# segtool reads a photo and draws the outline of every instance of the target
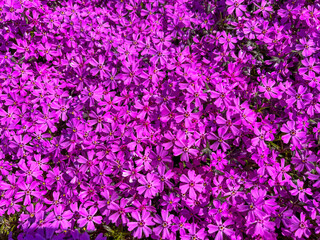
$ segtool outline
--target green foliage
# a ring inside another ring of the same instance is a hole
[[[18,223],[19,216],[18,214],[10,215],[5,214],[1,217],[0,218],[0,239],[8,239],[8,235],[9,235],[11,231],[13,233],[13,237],[17,237],[18,233],[17,227]]]
[[[114,226],[105,226],[103,227],[106,231],[105,236],[107,236],[107,239],[122,240],[126,240],[133,239],[133,238],[130,233],[131,232],[126,231],[122,226],[118,227]]]

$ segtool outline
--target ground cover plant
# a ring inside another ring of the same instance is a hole
[[[280,0],[136,0],[80,1],[0,0],[0,239],[134,239],[233,239],[320,239],[320,150],[319,146],[320,126],[320,87],[319,83],[320,9],[319,1],[301,0],[284,1]]]

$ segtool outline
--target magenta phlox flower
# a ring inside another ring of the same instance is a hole
[[[92,231],[96,229],[95,228],[94,223],[99,224],[101,224],[102,220],[102,217],[100,216],[95,216],[98,210],[97,208],[93,207],[92,207],[88,210],[82,207],[82,208],[79,209],[79,212],[81,216],[79,220],[77,222],[81,228],[87,225],[87,229],[88,231]]]
[[[297,152],[295,152],[295,156],[293,157],[291,163],[295,165],[295,169],[299,172],[302,172],[305,168],[309,171],[312,171],[310,170],[314,169],[314,162],[318,161],[317,160],[317,157],[311,152],[313,151],[301,151],[301,153]]]
[[[105,70],[106,72],[105,61],[105,56],[101,55],[99,55],[99,57],[98,61],[93,58],[91,59],[90,64],[94,66],[94,68],[90,71],[93,75],[94,76],[98,74],[98,73],[100,74],[100,78],[104,78],[106,75]]]
[[[228,49],[226,48],[232,49],[236,48],[235,47],[234,43],[237,43],[237,41],[236,37],[233,37],[229,32],[228,34],[224,31],[223,33],[222,31],[222,35],[219,39],[219,43],[223,45],[223,48]]]
[[[193,122],[192,122],[194,118],[198,119],[198,114],[191,112],[193,111],[193,107],[192,109],[191,105],[187,105],[186,109],[181,107],[177,107],[176,109],[178,112],[178,113],[175,117],[176,122],[179,123],[183,121],[184,121],[184,126],[187,128],[191,127],[193,124]]]
[[[310,229],[311,225],[309,220],[306,220],[306,216],[302,211],[300,215],[300,221],[294,214],[291,219],[292,221],[292,223],[290,225],[290,230],[295,232],[295,234],[294,235],[299,238],[300,238],[303,236],[307,238],[307,239],[310,237],[311,233]]]
[[[236,116],[235,116],[229,112],[226,113],[226,118],[224,118],[220,115],[216,117],[216,120],[215,120],[217,124],[222,125],[222,127],[227,129],[228,132],[229,130],[232,132],[233,136],[238,136],[240,133],[239,127],[241,124],[241,120],[236,118]]]
[[[290,88],[287,92],[288,95],[292,97],[286,100],[286,101],[289,107],[293,106],[294,103],[296,103],[298,109],[302,109],[305,108],[306,104],[310,103],[312,99],[313,94],[311,93],[306,93],[308,89],[308,88],[301,85],[300,85],[298,89],[298,91],[296,91],[292,88]]]
[[[138,181],[142,186],[137,187],[137,190],[140,195],[144,194],[144,197],[149,198],[151,198],[156,195],[159,191],[160,184],[160,180],[157,178],[155,174],[149,173],[146,176],[146,177],[142,175],[141,176]]]
[[[133,207],[129,207],[127,206],[129,201],[126,199],[122,198],[120,201],[120,205],[115,202],[110,203],[110,204],[108,207],[108,208],[112,212],[116,211],[115,212],[109,216],[109,220],[110,220],[118,225],[121,221],[122,224],[126,224],[130,221],[129,220],[126,214],[131,212],[135,209]]]
[[[215,151],[217,150],[220,145],[221,147],[224,152],[228,149],[230,149],[230,146],[226,141],[232,138],[232,136],[228,133],[227,132],[228,129],[226,128],[219,128],[218,131],[218,136],[214,134],[213,133],[209,134],[208,139],[211,140],[215,140],[215,142],[210,146],[214,152]]]
[[[180,239],[185,240],[195,239],[204,240],[206,238],[207,234],[205,230],[205,228],[201,228],[195,223],[186,223],[186,229],[189,231],[180,237],[182,238]]]
[[[87,102],[89,99],[89,103],[91,107],[95,104],[95,101],[99,103],[100,102],[102,101],[103,92],[103,88],[99,86],[100,87],[96,87],[92,85],[90,85],[89,88],[85,88],[82,92],[82,99],[83,103]]]
[[[201,193],[203,190],[203,180],[201,176],[202,175],[196,175],[195,171],[194,170],[190,170],[188,171],[188,175],[187,177],[184,173],[180,178],[181,183],[182,181],[182,185],[180,185],[180,189],[183,194],[186,194],[188,191],[189,193],[189,197],[193,199],[196,199],[197,197],[197,192]]]
[[[316,48],[314,48],[315,44],[312,39],[307,40],[306,38],[303,38],[299,40],[300,42],[301,43],[296,45],[296,50],[301,51],[302,51],[302,54],[304,57],[308,57],[313,54],[316,50]]]
[[[246,5],[244,5],[240,4],[244,2],[244,0],[229,0],[225,2],[228,6],[228,14],[232,14],[234,11],[237,17],[241,17],[246,10]]]
[[[304,188],[304,182],[298,179],[297,181],[297,185],[293,183],[290,184],[294,189],[289,192],[294,196],[296,196],[298,195],[299,200],[303,202],[307,202],[308,200],[307,196],[305,195],[313,195],[313,194],[310,188]]]
[[[262,0],[260,7],[258,4],[254,3],[257,8],[258,6],[258,10],[255,11],[254,14],[262,13],[263,17],[265,18],[269,17],[270,14],[273,10],[272,6],[267,6],[267,5],[269,2],[265,0]]]
[[[288,121],[286,124],[282,125],[281,130],[282,132],[286,133],[286,134],[282,136],[282,141],[283,139],[284,143],[289,143],[290,139],[292,142],[294,147],[301,148],[301,138],[302,140],[305,136],[305,133],[301,131],[302,130],[296,128],[296,123],[293,121]]]
[[[246,233],[251,235],[254,236],[262,237],[268,239],[276,239],[274,231],[275,227],[276,224],[272,221],[270,221],[270,217],[268,216],[264,216],[266,217],[256,218],[254,222],[252,222]]]
[[[190,155],[191,156],[195,156],[198,154],[198,150],[193,148],[193,146],[195,142],[196,141],[191,138],[187,140],[185,139],[179,140],[175,142],[175,147],[174,145],[173,152],[174,156],[178,156],[181,155],[181,161],[188,162],[189,162]]]
[[[129,231],[133,231],[134,229],[133,236],[140,239],[141,239],[144,232],[145,237],[149,237],[149,236],[152,232],[151,228],[148,226],[152,226],[156,224],[153,222],[153,218],[149,215],[152,215],[147,211],[145,210],[140,213],[136,211],[132,212],[131,214],[135,221],[132,221],[127,224],[128,225],[128,229]]]
[[[63,206],[62,205],[58,205],[60,206],[53,208],[53,212],[50,212],[46,219],[47,222],[50,223],[50,227],[51,227],[54,229],[67,229],[71,227],[71,224],[69,220],[72,218],[73,214],[70,210],[65,211]]]
[[[157,235],[162,237],[162,239],[170,239],[170,229],[172,224],[172,220],[174,216],[173,214],[168,214],[170,213],[166,210],[162,209],[161,212],[161,217],[158,215],[156,215],[153,219],[153,220],[158,226],[153,229],[153,232]]]
[[[279,89],[276,85],[275,87],[276,82],[272,80],[264,78],[263,77],[262,82],[263,86],[258,86],[259,91],[264,93],[264,97],[268,99],[275,98],[280,98],[281,96]]]
[[[159,63],[158,62],[162,65],[166,65],[167,60],[170,53],[169,52],[167,49],[162,49],[164,48],[162,44],[157,44],[159,45],[155,45],[153,49],[151,46],[149,53],[153,55],[150,60],[151,61],[155,64]]]
[[[320,65],[316,65],[317,63],[315,58],[314,57],[310,57],[308,58],[302,59],[301,62],[303,66],[304,67],[299,68],[299,72],[301,75],[306,73],[310,74],[311,72],[320,73]]]
[[[158,168],[159,177],[160,181],[160,192],[162,192],[166,186],[171,189],[174,185],[170,180],[171,179],[175,176],[175,173],[171,170],[170,169],[166,171],[166,167],[163,165],[159,165]]]
[[[225,221],[223,223],[221,217],[217,217],[216,219],[215,217],[215,224],[208,224],[208,229],[209,227],[208,233],[211,234],[216,233],[215,236],[215,240],[222,240],[224,234],[230,237],[234,234],[234,231],[227,227],[233,224],[233,222],[230,218]]]
[[[226,158],[227,155],[219,149],[215,152],[212,152],[211,156],[210,157],[211,161],[212,161],[210,165],[211,167],[215,166],[216,169],[220,171],[222,171],[228,164],[228,160]]]
[[[28,206],[31,202],[31,196],[32,196],[38,199],[42,199],[44,197],[42,197],[45,193],[47,191],[40,191],[38,187],[39,187],[39,182],[35,181],[31,181],[33,182],[27,184],[24,182],[20,182],[18,186],[17,186],[20,191],[19,191],[14,195],[15,199],[20,199],[18,198],[24,197],[24,202],[22,203],[26,206]]]
[[[13,140],[15,141],[11,141],[10,145],[8,145],[12,148],[18,148],[17,155],[19,157],[21,157],[27,152],[25,151],[29,152],[33,151],[33,149],[32,147],[27,145],[32,139],[28,134],[23,135],[25,136],[20,135],[16,136],[18,135],[13,136]]]
[[[267,133],[264,129],[259,129],[259,125],[257,124],[254,129],[254,134],[255,132],[256,137],[252,138],[251,142],[253,146],[260,146],[262,148],[267,148],[266,141],[271,141],[271,139]]]
[[[223,109],[227,106],[231,105],[230,104],[230,90],[226,89],[225,85],[221,83],[217,85],[216,86],[216,91],[212,91],[211,89],[210,93],[212,98],[216,99],[214,102],[214,103],[217,107],[221,107]]]

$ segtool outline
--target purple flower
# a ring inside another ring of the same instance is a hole
[[[227,34],[226,32],[222,32],[222,36],[219,39],[219,43],[222,44],[223,44],[223,48],[226,49],[229,47],[229,49],[233,49],[235,48],[234,43],[237,43],[237,41],[236,37],[234,37],[229,33]]]
[[[31,140],[32,138],[27,134],[22,137],[22,135],[12,137],[15,140],[10,143],[10,147],[14,148],[18,148],[17,155],[18,157],[22,157],[25,153],[25,151],[26,151],[30,152],[34,150],[33,149],[32,147],[27,145]]]
[[[214,224],[208,224],[208,229],[209,227],[208,233],[210,234],[214,233],[218,232],[217,233],[215,236],[215,240],[218,240],[223,239],[223,234],[225,234],[230,237],[234,234],[234,231],[226,227],[234,223],[233,222],[231,219],[229,219],[224,222],[223,223],[220,217],[219,217],[215,219],[216,223]]]
[[[151,220],[154,219],[150,216],[150,212],[144,210],[140,215],[140,213],[136,211],[131,213],[132,217],[137,221],[135,222],[133,221],[128,223],[128,230],[131,231],[135,230],[133,234],[133,236],[139,238],[141,240],[143,232],[146,237],[148,237],[152,232],[152,231],[149,226],[152,226],[156,224]]]
[[[121,217],[121,220],[122,224],[126,224],[130,221],[129,220],[127,217],[127,213],[129,213],[133,211],[133,208],[131,207],[127,207],[128,202],[129,202],[128,200],[123,198],[123,199],[120,200],[120,204],[119,205],[114,202],[111,203],[108,208],[109,210],[116,211],[116,212],[110,215],[109,218],[112,222],[117,224],[118,225],[120,221],[118,221],[119,217]]]
[[[273,233],[275,228],[275,223],[271,221],[270,222],[269,216],[264,216],[266,217],[257,218],[251,225],[248,229],[246,233],[251,235],[254,236],[259,236],[268,239],[275,239],[275,234]]]
[[[296,147],[301,148],[301,138],[302,140],[305,136],[305,133],[300,130],[296,128],[296,123],[293,121],[288,121],[286,124],[282,125],[281,130],[282,132],[287,133],[280,138],[285,142],[283,143],[289,143],[290,140],[292,140],[292,142],[295,148]]]
[[[199,226],[195,223],[188,224],[190,223],[186,224],[186,228],[188,229],[188,233],[186,233],[183,235],[181,237],[182,240],[196,239],[203,240],[205,239],[207,234],[206,233],[204,228],[200,228],[202,229],[198,230]]]
[[[95,68],[91,69],[91,71],[90,71],[93,75],[94,76],[98,74],[98,73],[100,74],[100,78],[104,78],[106,75],[105,71],[106,69],[104,64],[105,60],[105,57],[103,55],[99,55],[99,57],[98,61],[93,58],[90,62]]]
[[[300,85],[297,92],[292,88],[290,88],[287,92],[288,95],[292,97],[286,100],[288,101],[286,101],[289,107],[293,105],[295,103],[297,104],[297,108],[300,109],[301,109],[305,108],[306,104],[308,104],[312,99],[312,93],[306,93],[308,89]]]
[[[203,189],[203,180],[201,177],[201,175],[197,175],[196,176],[195,171],[191,170],[188,171],[188,175],[187,177],[184,173],[180,178],[180,180],[183,184],[184,185],[180,185],[180,189],[183,194],[184,194],[189,191],[189,197],[193,199],[196,199],[197,196],[196,191],[201,193]]]
[[[264,78],[262,80],[263,86],[258,86],[260,92],[263,92],[265,97],[268,99],[275,98],[280,98],[281,96],[280,92],[278,88],[278,87],[273,86],[277,83],[276,82],[268,79],[268,80]]]
[[[221,146],[223,151],[227,151],[225,150],[230,149],[230,146],[227,142],[226,144],[226,140],[230,139],[233,137],[228,133],[226,128],[219,128],[218,131],[218,136],[217,136],[214,134],[210,134],[208,137],[209,140],[217,140],[209,147],[211,147],[213,151],[215,151],[217,150],[219,146]]]
[[[224,153],[223,153],[220,149],[216,151],[216,153],[214,152],[211,154],[210,159],[212,159],[211,165],[215,166],[219,171],[223,170],[226,165],[228,164],[228,160],[226,158],[227,155]]]
[[[192,139],[187,140],[183,139],[179,140],[175,142],[176,146],[173,148],[173,152],[174,156],[178,156],[181,155],[181,161],[189,162],[190,155],[191,156],[196,156],[198,152],[198,150],[191,147],[193,146],[195,141]]]
[[[145,176],[141,176],[138,181],[142,186],[137,187],[137,191],[138,191],[140,195],[144,193],[144,197],[149,198],[151,198],[156,195],[159,190],[160,183],[159,179],[157,179],[155,175],[151,173],[149,173]]]
[[[172,220],[174,216],[175,215],[169,214],[170,213],[166,210],[161,209],[161,217],[158,215],[156,215],[153,219],[153,221],[157,224],[159,224],[159,226],[155,227],[153,230],[156,235],[159,236],[161,235],[162,239],[170,239],[170,228],[172,224]]]
[[[17,187],[22,191],[19,191],[13,196],[17,199],[24,197],[24,202],[22,203],[26,206],[30,204],[31,202],[31,196],[33,196],[38,199],[42,199],[42,197],[45,193],[45,191],[40,191],[38,187],[39,186],[39,182],[33,181],[32,182],[27,184],[24,182],[20,182],[18,186]]]
[[[315,45],[312,39],[307,40],[304,38],[303,38],[299,40],[301,44],[297,44],[296,46],[296,50],[301,51],[302,49],[302,55],[305,57],[307,57],[311,55],[315,52],[316,49],[312,46],[316,46]]]
[[[228,7],[228,14],[232,14],[235,11],[237,17],[239,17],[243,15],[244,14],[242,13],[246,11],[246,7],[245,5],[241,5],[241,3],[245,0],[228,0],[227,2],[226,0],[226,4],[230,7]]]
[[[291,231],[295,231],[295,233],[294,235],[299,238],[300,238],[303,236],[305,236],[307,238],[309,238],[311,234],[311,232],[309,229],[311,225],[310,224],[309,220],[306,220],[305,217],[306,217],[304,213],[302,211],[300,215],[300,221],[294,214],[291,219],[292,221],[292,223],[290,225],[290,229]]]
[[[53,212],[49,213],[49,214],[46,219],[47,222],[50,223],[50,227],[57,229],[61,228],[62,229],[67,229],[71,227],[71,223],[67,220],[69,220],[72,218],[73,214],[70,210],[64,211],[64,207],[62,205],[58,205],[60,206],[53,208]]]
[[[179,123],[183,121],[184,121],[185,127],[188,128],[192,126],[192,118],[198,116],[196,115],[198,114],[192,113],[192,109],[193,110],[190,105],[187,105],[187,108],[185,109],[181,107],[177,107],[176,110],[181,114],[177,114],[175,118],[176,122]]]
[[[85,208],[81,208],[80,207],[79,212],[81,216],[79,220],[77,221],[79,225],[81,228],[87,225],[87,229],[88,231],[92,231],[96,229],[95,228],[94,223],[99,224],[101,224],[102,218],[101,216],[95,216],[98,210],[97,208],[93,207],[91,207],[88,212]]]
[[[311,57],[307,58],[304,59],[300,61],[304,67],[299,68],[299,72],[301,75],[306,73],[307,71],[309,75],[311,72],[320,73],[320,66],[315,64],[317,63],[315,58]]]
[[[312,192],[310,188],[303,188],[304,184],[304,182],[299,180],[297,180],[297,184],[296,186],[293,182],[291,185],[294,189],[289,192],[294,196],[298,195],[299,200],[303,202],[307,202],[308,200],[306,194],[308,195],[312,195]]]
[[[257,8],[258,6],[258,10],[255,11],[254,14],[258,14],[258,13],[262,12],[263,17],[265,18],[269,17],[270,12],[272,12],[273,8],[272,10],[272,6],[265,6],[269,3],[265,0],[262,0],[261,2],[261,6],[260,6],[255,3],[254,3]]]

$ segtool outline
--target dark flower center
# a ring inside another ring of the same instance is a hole
[[[192,181],[190,181],[189,185],[190,187],[194,187],[195,183]]]
[[[304,223],[300,223],[300,228],[305,228],[306,227]]]
[[[146,224],[145,223],[142,219],[139,223],[139,226],[142,227]]]

